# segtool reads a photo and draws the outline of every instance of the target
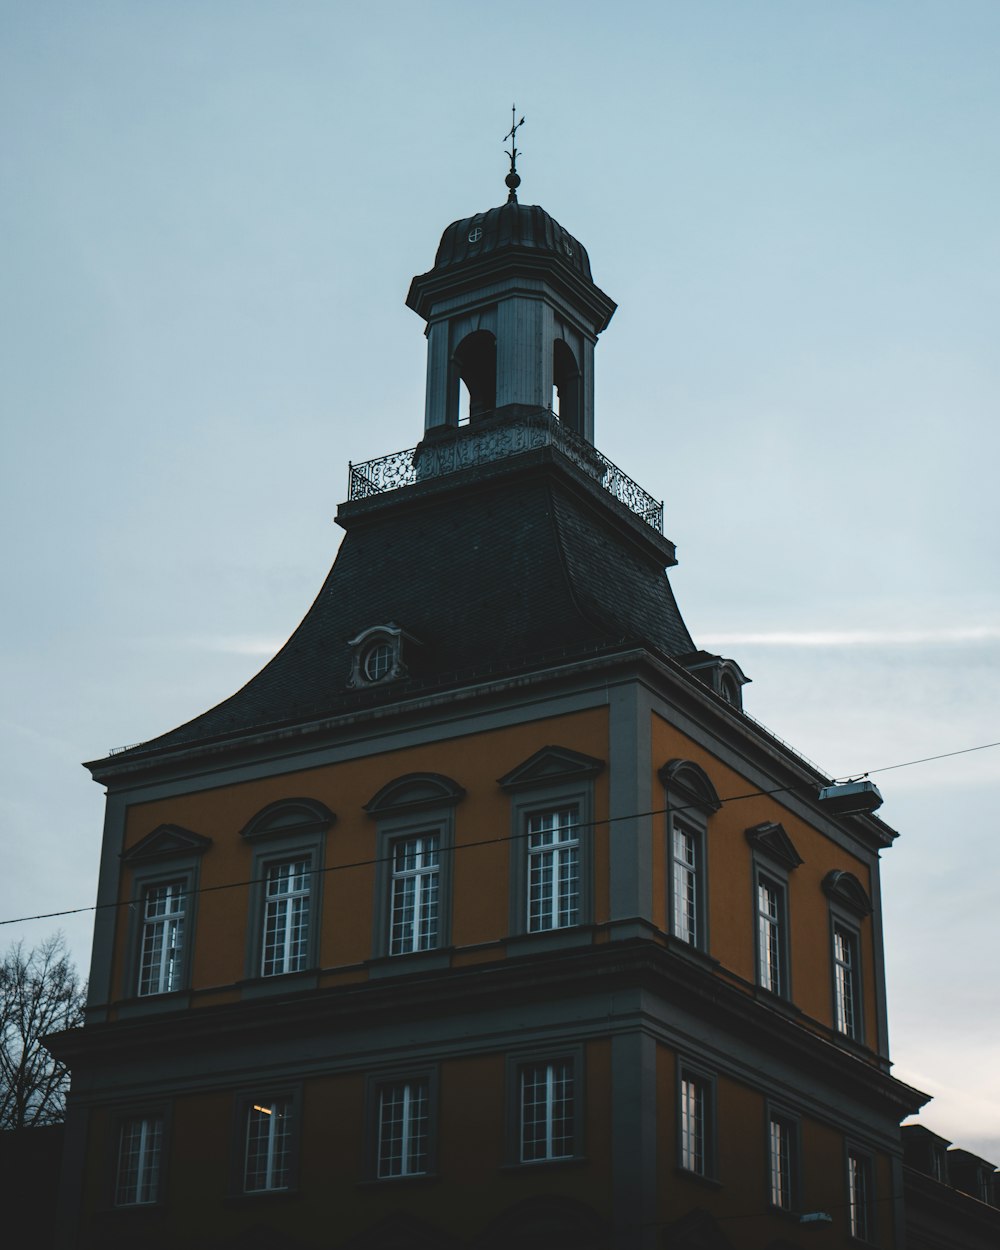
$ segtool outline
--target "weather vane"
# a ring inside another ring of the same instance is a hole
[[[505,183],[509,189],[508,203],[517,203],[517,190],[521,180],[516,171],[516,157],[521,154],[516,147],[516,132],[525,122],[524,116],[516,121],[516,106],[512,104],[512,126],[508,134],[504,136],[504,141],[511,139],[511,148],[505,151],[510,159],[510,170],[505,179]]]

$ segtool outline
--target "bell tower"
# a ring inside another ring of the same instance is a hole
[[[594,443],[594,350],[597,338],[608,323],[617,305],[593,282],[587,250],[541,207],[522,205],[517,200],[515,125],[511,132],[511,169],[506,179],[509,193],[506,204],[451,223],[442,234],[433,269],[412,279],[406,304],[425,320],[428,345],[424,433],[509,412],[553,409],[565,425],[589,442]]]

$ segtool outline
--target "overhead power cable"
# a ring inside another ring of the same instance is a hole
[[[55,919],[133,905],[134,900],[126,899],[13,918],[0,919],[0,927],[41,920]],[[578,827],[594,828],[600,826],[687,810],[696,804],[672,806],[578,822]],[[908,761],[865,771],[861,776],[910,766],[993,748],[1000,747],[1000,741]],[[310,876],[360,868],[390,862],[391,856],[383,856],[311,869]],[[454,845],[446,849],[452,852],[525,839],[531,834],[525,833],[507,834]],[[763,790],[759,789],[719,799],[721,804],[791,792],[801,788],[800,782],[795,784]],[[258,877],[206,886],[185,892],[186,897],[261,884],[265,879]]]

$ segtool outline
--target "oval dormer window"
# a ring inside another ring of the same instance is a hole
[[[377,682],[383,679],[392,669],[394,660],[394,649],[389,642],[381,641],[373,644],[365,651],[363,659],[363,667],[365,678],[371,682]]]
[[[347,682],[348,688],[358,688],[391,682],[409,676],[409,665],[414,649],[419,647],[419,641],[394,623],[369,627],[347,642],[352,651],[351,671]]]

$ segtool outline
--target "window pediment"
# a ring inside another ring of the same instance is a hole
[[[212,839],[173,824],[162,824],[155,829],[122,855],[122,859],[129,864],[140,863],[203,854],[212,844]]]
[[[782,825],[777,822],[763,822],[745,830],[745,836],[748,842],[754,849],[767,856],[788,870],[793,870],[804,862]]]
[[[498,780],[498,784],[506,790],[513,790],[593,777],[606,767],[603,761],[563,747],[555,746],[545,746]]]
[[[823,891],[832,901],[836,902],[859,917],[866,917],[872,913],[873,907],[868,894],[858,878],[847,870],[833,870],[824,877],[822,884]]]
[[[398,777],[384,785],[364,806],[364,810],[374,817],[401,811],[432,807],[450,806],[458,803],[466,793],[465,789],[448,777],[434,773],[414,773]]]
[[[336,815],[320,801],[307,798],[280,799],[260,810],[248,823],[241,832],[241,837],[251,841],[259,839],[289,836],[326,830],[336,821]]]
[[[707,773],[697,764],[692,761],[680,758],[671,760],[659,770],[658,776],[673,800],[680,798],[683,803],[689,804],[707,813],[718,811],[721,806],[721,801],[713,784]]]

